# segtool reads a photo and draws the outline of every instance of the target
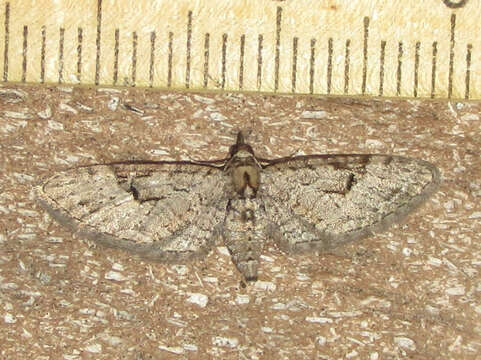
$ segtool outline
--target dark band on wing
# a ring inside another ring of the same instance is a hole
[[[287,163],[293,163],[293,167],[296,162],[298,162],[304,167],[314,168],[316,165],[323,166],[329,165],[337,169],[351,169],[354,167],[364,167],[371,163],[378,163],[388,165],[392,160],[394,156],[386,155],[360,154],[316,154],[312,155],[293,156],[273,159],[256,158],[262,166],[264,168],[278,164]],[[317,163],[308,163],[313,160],[317,160]]]

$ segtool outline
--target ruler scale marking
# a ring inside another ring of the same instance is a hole
[[[276,35],[275,56],[275,66],[274,77],[275,75],[274,91],[277,92],[279,87],[279,81],[280,59],[280,41],[281,29],[282,11],[282,7],[278,6],[277,8],[276,15]]]
[[[43,84],[45,81],[45,64],[46,44],[46,27],[44,24],[41,28],[41,46],[40,67],[40,82]]]
[[[97,5],[97,15],[96,19],[97,21],[96,27],[97,25],[96,32],[96,51],[95,74],[95,85],[99,85],[100,81],[100,63],[101,57],[100,59],[101,53],[101,34],[102,12],[102,0],[98,0]],[[116,82],[113,83],[116,84]]]
[[[130,84],[134,87],[136,86],[136,82],[137,62],[137,51],[138,37],[137,32],[133,32],[132,43],[132,61],[131,59],[132,65],[132,84]]]
[[[398,59],[396,77],[396,83],[397,81],[396,90],[396,95],[399,96],[401,95],[401,91],[402,73],[402,65],[403,47],[403,43],[399,41],[398,48]]]
[[[58,82],[59,84],[63,83],[63,78],[64,58],[64,39],[65,29],[60,27],[59,32],[59,44],[58,65]]]
[[[154,81],[155,67],[154,69],[155,61],[155,49],[156,33],[155,31],[151,31],[150,36],[150,42],[151,46],[150,50],[150,54],[149,75],[149,87],[153,88]]]
[[[173,39],[174,35],[173,32],[169,32],[168,37],[168,65],[167,84],[169,89],[172,85],[172,73],[173,53]]]
[[[10,4],[8,1],[5,6],[5,16],[4,29],[5,33],[4,38],[4,62],[3,81],[6,82],[8,81],[8,60],[9,38],[9,28],[10,8]]]
[[[314,86],[315,66],[315,50],[316,40],[317,39],[313,38],[310,43],[311,54],[310,58],[309,85],[309,90],[310,94],[314,94]]]
[[[469,99],[470,82],[471,62],[471,58],[472,44],[468,44],[467,46],[466,57],[466,68],[465,87],[465,99]]]
[[[419,55],[421,47],[421,43],[417,40],[415,47],[415,53],[414,72],[414,79],[413,92],[413,96],[416,98],[418,95],[418,86],[419,80],[418,76],[419,66]]]
[[[206,32],[204,39],[204,62],[203,83],[203,87],[207,89],[208,84],[209,70],[209,48],[210,34]]]
[[[386,41],[382,39],[380,49],[380,61],[379,80],[379,96],[383,96],[384,86],[384,69],[385,55]]]
[[[239,69],[239,87],[238,85],[239,90],[242,90],[243,88],[244,67],[245,45],[245,34],[242,34],[240,40],[240,50]]]
[[[453,80],[454,64],[454,55],[455,37],[455,33],[456,15],[452,13],[451,17],[450,36],[450,48],[449,63],[448,84],[448,98],[452,97]]]
[[[225,32],[222,37],[222,57],[221,84],[221,88],[223,89],[225,88],[226,76],[226,68],[227,44],[228,36]]]
[[[262,55],[263,49],[263,36],[261,33],[258,37],[258,43],[257,68],[257,89],[260,90],[262,85],[262,67],[263,59]]]
[[[369,17],[364,17],[364,32],[363,51],[363,55],[362,76],[362,86],[361,91],[362,95],[365,95],[366,91],[367,75],[368,53],[368,47],[369,25]]]
[[[432,59],[431,86],[431,98],[434,98],[435,96],[436,80],[436,70],[437,50],[437,43],[435,40],[432,45]]]
[[[23,29],[23,38],[22,65],[22,77],[21,81],[24,83],[26,82],[27,66],[27,52],[28,48],[27,44],[28,34],[28,26],[25,25]]]
[[[328,45],[327,74],[327,85],[326,83],[327,90],[327,94],[331,94],[332,71],[332,66],[333,46],[333,39],[329,37],[328,41]]]
[[[83,33],[83,29],[79,26],[77,33],[77,75],[78,83],[81,83],[82,62],[82,51]]]
[[[214,2],[202,8],[193,7],[189,0],[179,0],[176,6],[159,6],[165,0],[155,0],[145,4],[135,13],[123,13],[118,4],[97,0],[81,3],[70,0],[57,0],[56,11],[62,18],[45,8],[34,24],[25,21],[36,4],[21,8],[22,0],[5,2],[3,31],[4,81],[77,84],[115,85],[274,92],[361,95],[400,96],[443,98],[477,98],[481,96],[478,64],[472,60],[477,59],[481,41],[470,29],[481,11],[470,1],[433,0],[428,18],[421,15],[425,4],[415,3],[401,6],[395,3],[380,7],[381,0],[373,0],[372,7],[363,9],[362,0],[353,0],[352,6],[361,6],[360,11],[349,18],[348,6],[316,7],[309,0],[287,1],[281,4],[266,0],[247,0],[241,6],[232,0],[223,0],[221,9]],[[433,45],[431,49],[412,37],[417,28],[423,31],[423,42]],[[346,39],[343,20],[358,29]],[[208,63],[205,58],[205,33],[210,35]],[[159,26],[164,26],[169,39],[154,33]],[[92,16],[88,19],[83,17],[83,10],[90,9]],[[309,11],[295,12],[300,6]],[[135,21],[136,16],[141,16],[144,22]],[[206,23],[215,25],[211,32]],[[307,39],[316,40],[313,47]]]
[[[113,74],[113,85],[117,85],[118,80],[119,62],[119,37],[120,39],[119,29],[117,28],[114,33],[114,53]]]
[[[344,93],[346,96],[349,92],[350,69],[350,46],[351,42],[350,39],[346,39],[345,49],[345,53],[344,74]]]
[[[296,88],[297,68],[297,61],[298,41],[298,37],[294,37],[293,39],[292,50],[292,63],[291,84],[291,92],[295,94]]]
[[[192,30],[192,11],[188,11],[187,29],[187,33],[186,54],[186,66],[185,85],[185,89],[189,89],[190,85],[190,81],[191,61],[191,52]]]

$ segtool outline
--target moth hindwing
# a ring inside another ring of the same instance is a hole
[[[384,230],[393,223],[399,221],[433,194],[438,188],[440,181],[439,170],[427,161],[398,156],[350,154],[297,156],[270,160],[256,157],[252,148],[239,133],[236,143],[231,146],[228,159],[202,162],[168,161],[129,161],[80,167],[57,173],[35,189],[40,203],[53,217],[72,231],[108,246],[121,248],[151,259],[167,262],[182,262],[194,257],[203,256],[216,244],[223,243],[229,250],[234,264],[246,280],[257,280],[260,256],[266,243],[272,241],[285,252],[321,251],[330,249]]]

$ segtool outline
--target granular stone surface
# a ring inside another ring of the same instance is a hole
[[[235,359],[428,359],[451,358],[475,359],[481,351],[481,288],[479,284],[481,259],[481,163],[479,159],[481,140],[480,102],[472,102],[276,96],[254,94],[182,93],[130,88],[37,87],[12,85],[0,87],[0,295],[0,357],[7,359],[205,359],[212,358]],[[438,166],[443,180],[438,192],[406,220],[383,233],[346,246],[333,253],[286,255],[272,244],[262,251],[259,281],[243,285],[225,247],[216,247],[202,260],[176,265],[147,261],[121,250],[106,248],[72,234],[52,220],[35,201],[31,188],[57,171],[81,165],[133,159],[168,160],[208,160],[224,158],[238,131],[251,130],[250,142],[262,158],[321,153],[372,153],[402,155],[427,160]]]

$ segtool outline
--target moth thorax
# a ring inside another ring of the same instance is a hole
[[[257,191],[259,187],[260,181],[260,174],[258,166],[255,164],[244,164],[232,167],[232,178],[234,189],[241,197],[251,198],[256,196]]]

